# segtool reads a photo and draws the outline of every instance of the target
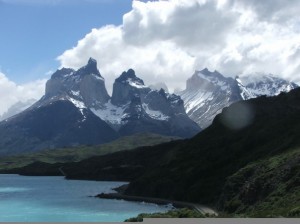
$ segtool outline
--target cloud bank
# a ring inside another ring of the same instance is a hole
[[[1,104],[0,111],[0,116],[7,111],[9,107],[20,101],[25,102],[30,99],[34,99],[38,100],[44,93],[45,86],[46,80],[39,80],[21,85],[17,85],[17,84],[9,80],[4,74],[0,72],[0,100]]]
[[[228,76],[233,76],[258,72],[271,73],[293,81],[300,82],[300,13],[300,1],[296,0],[249,0],[245,1],[235,0],[165,0],[144,2],[136,0],[132,2],[132,10],[123,16],[123,24],[116,26],[110,25],[92,30],[71,49],[65,51],[58,59],[63,67],[79,68],[85,64],[90,56],[97,59],[100,71],[106,80],[107,86],[110,91],[114,79],[129,68],[135,69],[138,75],[148,84],[159,82],[165,82],[171,89],[184,88],[186,79],[191,76],[194,71],[207,67],[212,70],[217,70]]]

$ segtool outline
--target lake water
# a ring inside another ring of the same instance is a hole
[[[166,211],[170,209],[165,206],[160,206],[152,204],[135,202],[131,202],[120,200],[110,200],[91,197],[103,192],[105,193],[114,192],[110,189],[125,184],[121,182],[106,182],[88,181],[66,180],[62,177],[30,177],[14,175],[0,175],[0,222],[121,222],[128,218],[133,217],[141,213],[149,213]]]

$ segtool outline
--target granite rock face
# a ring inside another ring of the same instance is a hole
[[[46,84],[46,90],[45,97],[48,98],[60,96],[64,97],[68,96],[77,100],[82,100],[87,107],[95,106],[98,107],[107,102],[110,98],[105,87],[104,79],[101,75],[97,68],[97,63],[94,59],[90,58],[87,65],[81,68],[77,72],[72,69],[68,69],[64,68],[54,73],[51,78]]]
[[[97,110],[92,108],[93,112],[109,124],[122,135],[129,135],[141,132],[151,132],[166,135],[171,135],[183,137],[191,137],[200,131],[200,129],[195,122],[188,118],[185,112],[183,102],[180,97],[173,94],[168,94],[162,89],[158,91],[152,89],[144,84],[143,80],[137,77],[134,70],[130,69],[127,72],[123,72],[120,77],[116,79],[113,88],[112,99],[106,104],[104,109]]]
[[[187,80],[186,86],[185,90],[178,93],[184,101],[186,111],[189,117],[193,120],[198,123],[201,128],[205,128],[211,124],[215,116],[221,112],[223,108],[228,107],[232,103],[241,100],[239,87],[233,78],[226,78],[217,71],[211,72],[206,69],[200,71],[196,71],[191,78]]]
[[[113,87],[113,91],[112,98],[111,102],[116,105],[122,105],[130,102],[132,98],[136,97],[134,96],[139,96],[147,94],[150,90],[150,88],[144,85],[144,81],[137,77],[136,78],[135,71],[131,69],[130,68],[127,72],[123,72],[120,77],[115,80]]]

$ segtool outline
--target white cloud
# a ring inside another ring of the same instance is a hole
[[[242,73],[263,72],[272,73],[294,81],[300,82],[300,19],[298,11],[300,10],[300,1],[296,0],[287,1],[283,0],[251,0],[247,1],[229,0],[165,0],[144,2],[135,0],[132,4],[132,10],[123,16],[123,25],[117,26],[106,26],[98,29],[94,29],[88,34],[73,48],[66,51],[58,57],[62,66],[77,68],[85,64],[90,56],[97,59],[102,74],[107,81],[108,89],[111,89],[113,81],[122,71],[132,68],[136,70],[138,75],[148,84],[156,82],[166,82],[171,90],[175,88],[184,88],[186,79],[195,71],[207,67],[213,70],[218,70],[228,76],[234,76]]]
[[[18,101],[25,102],[30,99],[39,99],[44,93],[44,91],[46,80],[39,80],[32,82],[19,85],[9,80],[4,74],[0,72],[0,100],[1,104],[0,111],[0,116],[7,111],[9,107],[18,102]]]
[[[122,38],[122,27],[109,26],[99,29],[93,29],[91,33],[87,34],[85,38],[79,41],[77,47],[65,52],[59,59],[64,67],[78,68],[85,64],[90,56],[91,57],[97,58],[100,71],[105,78],[108,89],[110,92],[114,79],[116,78],[125,70],[132,68],[136,70],[138,76],[142,77],[146,83],[152,83],[158,81],[156,80],[166,81],[173,86],[177,84],[178,80],[184,83],[185,77],[181,74],[191,74],[194,67],[195,57],[191,55],[187,52],[180,49],[174,43],[166,41],[160,41],[147,44],[146,46],[140,47],[126,43]]]

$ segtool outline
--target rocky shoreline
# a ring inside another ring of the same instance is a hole
[[[176,208],[186,208],[190,209],[195,210],[204,215],[213,215],[217,217],[218,213],[212,209],[202,205],[187,202],[177,201],[165,199],[148,197],[126,195],[122,193],[123,189],[127,187],[124,185],[119,188],[115,189],[116,191],[117,189],[117,193],[102,193],[95,196],[96,197],[103,199],[111,199],[122,200],[138,202],[142,202],[151,203],[159,205],[171,205]]]

